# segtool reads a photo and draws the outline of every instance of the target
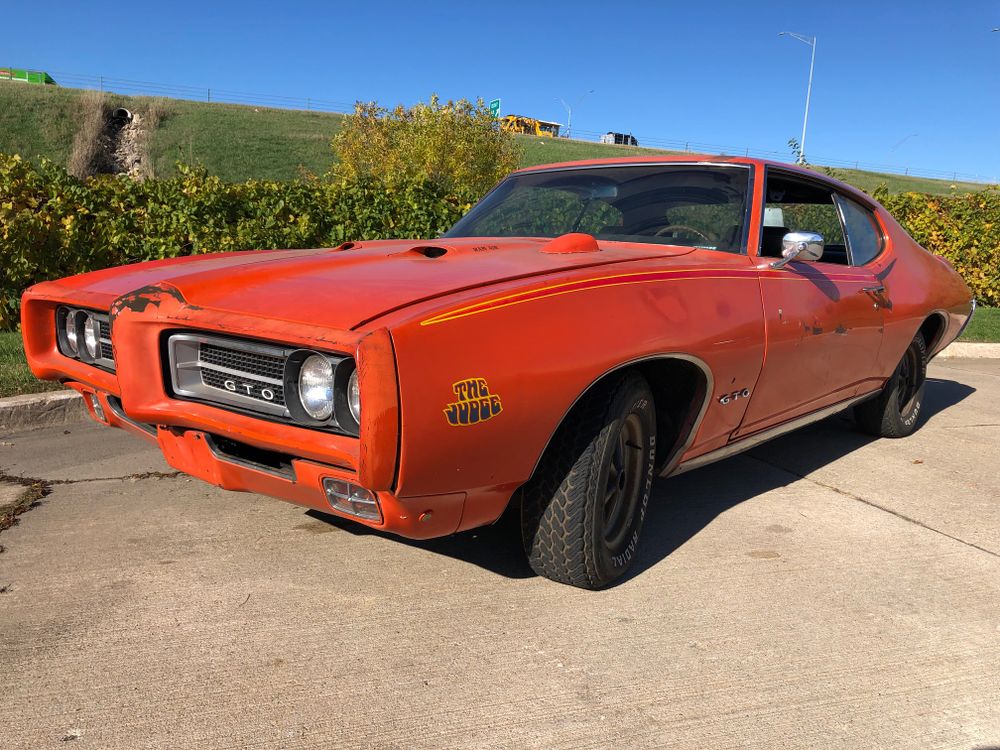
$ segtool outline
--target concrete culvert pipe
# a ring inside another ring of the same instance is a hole
[[[115,108],[112,113],[112,119],[120,121],[125,123],[133,121],[133,113],[127,109],[123,108]]]

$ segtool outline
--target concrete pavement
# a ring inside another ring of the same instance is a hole
[[[157,452],[127,434],[88,424],[25,433],[0,440],[0,467],[8,474],[49,480],[49,495],[0,536],[0,748],[80,747],[333,748],[873,748],[1000,748],[1000,361],[949,360],[932,364],[922,429],[906,441],[870,441],[839,416],[719,464],[657,484],[635,574],[607,592],[583,592],[533,577],[509,529],[501,526],[425,543],[406,542],[263,497],[225,492],[172,473]]]

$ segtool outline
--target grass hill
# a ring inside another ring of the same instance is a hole
[[[251,178],[284,180],[295,178],[305,171],[322,175],[331,163],[330,140],[339,128],[344,116],[337,114],[109,94],[109,105],[141,112],[155,106],[159,114],[159,124],[148,140],[154,175],[161,177],[172,175],[177,161],[203,164],[209,172],[229,181],[242,181]],[[0,153],[18,153],[31,161],[45,157],[66,166],[81,115],[82,90],[0,82]],[[522,166],[580,159],[609,157],[624,154],[661,154],[674,152],[561,139],[557,140],[521,136],[525,149]],[[869,191],[884,181],[891,192],[914,191],[941,195],[982,189],[982,184],[840,169],[836,172],[844,181]]]
[[[334,114],[158,98],[108,95],[109,106],[142,112],[154,106],[159,113],[159,125],[151,135],[149,146],[155,176],[166,177],[174,173],[176,161],[203,164],[209,172],[229,181],[241,181],[252,178],[285,180],[297,177],[303,168],[317,174],[325,173],[332,159],[330,141],[344,117]],[[0,81],[0,153],[18,153],[30,160],[46,157],[62,165],[67,165],[80,115],[82,90],[54,87],[33,86]]]

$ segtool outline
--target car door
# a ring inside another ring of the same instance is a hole
[[[845,231],[845,201],[827,183],[772,169],[767,172],[764,198],[762,230],[757,250],[760,283],[765,320],[766,349],[763,366],[742,422],[732,438],[757,432],[853,397],[874,369],[883,334],[882,285],[872,269],[864,265],[852,265],[850,247]],[[779,269],[771,266],[781,255],[781,240],[788,231],[808,231],[823,234],[826,248],[818,261],[791,261]]]

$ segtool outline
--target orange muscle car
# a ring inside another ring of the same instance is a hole
[[[919,423],[927,361],[957,337],[975,309],[969,289],[947,262],[920,248],[883,208],[862,192],[804,169],[752,159],[640,157],[545,166],[518,171],[497,186],[446,234],[434,240],[360,241],[326,249],[238,252],[155,261],[38,284],[23,295],[23,328],[28,359],[37,377],[58,380],[82,393],[93,418],[156,443],[172,466],[223,488],[264,493],[412,538],[429,538],[492,523],[514,502],[530,564],[540,575],[594,589],[618,579],[633,560],[653,480],[699,467],[851,406],[861,429],[887,438],[909,435]]]

